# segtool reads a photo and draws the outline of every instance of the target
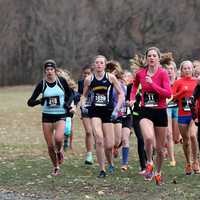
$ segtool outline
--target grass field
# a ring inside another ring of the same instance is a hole
[[[132,199],[142,199],[155,200],[162,199],[166,200],[171,199],[200,199],[200,175],[185,176],[183,171],[184,161],[182,150],[180,144],[175,147],[176,152],[177,166],[173,168],[168,166],[168,161],[165,161],[163,172],[165,185],[157,187],[154,182],[145,182],[141,176],[137,175],[139,166],[136,148],[135,137],[131,136],[131,143],[129,169],[127,173],[120,172],[120,159],[115,159],[116,170],[115,174],[108,176],[104,179],[97,179],[98,169],[98,165],[88,166],[84,165],[85,150],[84,145],[84,134],[82,130],[82,126],[78,117],[75,119],[75,130],[74,146],[73,150],[68,150],[65,154],[65,161],[62,167],[62,176],[56,177],[50,177],[52,166],[47,153],[47,149],[43,137],[41,129],[41,116],[40,107],[31,108],[27,107],[26,102],[32,92],[32,86],[22,86],[18,87],[0,88],[0,162],[0,191],[5,191],[16,192],[23,196],[29,197],[35,199],[75,199],[79,200],[90,199],[109,200]]]

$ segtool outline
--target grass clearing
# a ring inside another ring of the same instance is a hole
[[[65,161],[62,167],[62,176],[56,177],[51,177],[50,174],[52,167],[47,151],[46,145],[42,134],[41,125],[41,116],[40,107],[30,108],[25,104],[32,92],[33,87],[29,86],[20,86],[18,87],[12,87],[0,88],[0,102],[2,102],[0,109],[0,164],[1,168],[0,173],[0,191],[14,191],[24,196],[37,199],[41,198],[48,199],[90,199],[109,200],[132,199],[146,199],[153,200],[162,199],[166,200],[171,199],[200,199],[200,175],[185,176],[183,171],[184,161],[183,151],[180,144],[175,146],[177,163],[177,166],[173,168],[168,166],[168,161],[165,161],[163,172],[165,184],[161,187],[157,187],[154,182],[145,182],[141,176],[137,175],[139,165],[138,161],[135,137],[131,135],[130,159],[128,172],[124,173],[120,171],[120,158],[115,159],[116,171],[112,176],[108,176],[104,179],[97,179],[98,169],[98,165],[86,166],[84,164],[85,151],[84,142],[84,135],[81,123],[78,116],[75,121],[75,127],[74,150],[68,150],[65,154]]]

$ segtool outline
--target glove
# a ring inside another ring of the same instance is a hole
[[[114,120],[116,120],[118,117],[118,113],[119,109],[116,107],[115,107],[111,115],[111,119]]]
[[[39,99],[41,105],[43,106],[45,102],[45,100],[48,98],[46,97],[41,97],[43,98]]]

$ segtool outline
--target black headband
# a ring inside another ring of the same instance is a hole
[[[44,67],[46,70],[47,67],[51,67],[56,68],[56,67],[55,63],[54,63],[48,62],[50,63],[45,63]]]
[[[50,59],[49,59],[44,62],[44,66],[45,70],[47,67],[51,67],[56,68],[56,62],[54,60]]]

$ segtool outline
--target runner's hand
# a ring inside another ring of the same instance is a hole
[[[41,97],[43,98],[39,99],[41,105],[43,106],[45,101],[47,98],[48,97]]]
[[[116,120],[118,116],[118,111],[120,110],[116,107],[115,107],[111,115],[111,119],[114,120]]]
[[[132,101],[129,101],[127,105],[130,107],[133,107],[135,102],[135,100],[130,100]]]
[[[82,113],[84,114],[88,114],[88,108],[84,107],[86,106],[81,106],[80,108]]]

